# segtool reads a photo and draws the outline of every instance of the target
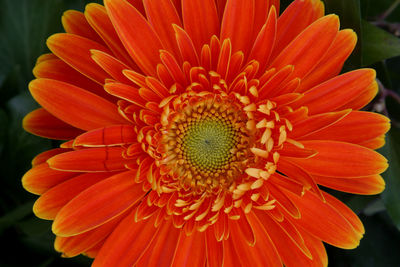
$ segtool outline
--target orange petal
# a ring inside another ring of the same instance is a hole
[[[172,2],[169,0],[160,0],[156,1],[148,0],[144,0],[143,2],[149,22],[150,22],[158,36],[164,48],[172,52],[175,56],[179,56],[179,50],[174,36],[174,32],[172,24],[182,26],[180,18],[176,9]]]
[[[337,109],[345,109],[350,108],[354,110],[360,110],[373,100],[377,94],[379,89],[377,82],[373,82],[362,92],[356,97],[351,100],[351,101],[344,103],[345,104]]]
[[[83,13],[75,10],[69,10],[65,12],[64,13],[62,17],[62,23],[63,27],[67,33],[69,33],[81,36],[94,41],[100,44],[103,44],[103,41],[99,36],[88,23]]]
[[[53,59],[41,62],[34,67],[33,72],[36,78],[47,78],[56,80],[74,85],[96,94],[105,98],[111,97],[106,93],[101,85],[91,80],[80,73],[68,65],[63,61],[59,59]]]
[[[190,37],[185,30],[180,27],[176,24],[172,25],[175,33],[176,41],[178,45],[181,56],[183,60],[189,62],[192,66],[196,66],[199,65],[199,59],[193,43]]]
[[[221,48],[221,50],[218,58],[217,69],[216,69],[218,74],[222,75],[222,79],[226,79],[228,74],[231,57],[232,50],[232,46],[230,41],[229,39],[225,39],[222,43]]]
[[[281,15],[278,20],[277,29],[277,39],[276,46],[273,57],[274,58],[297,36],[307,27],[313,22],[324,15],[324,7],[322,2],[318,0],[306,0],[304,1],[293,1],[284,11]],[[279,4],[274,6],[279,7]]]
[[[267,187],[270,193],[275,200],[279,203],[282,208],[286,210],[289,214],[295,218],[300,218],[300,214],[298,209],[294,203],[287,197],[285,193],[284,193],[276,186],[272,183],[268,183]]]
[[[254,17],[254,21],[253,32],[254,32],[252,40],[255,40],[259,32],[266,21],[273,5],[274,5],[276,15],[277,14],[279,14],[279,0],[277,1],[274,0],[270,1],[259,0],[255,0],[255,6],[254,13],[255,11]],[[273,2],[278,2],[278,6],[277,4]]]
[[[381,136],[389,130],[390,126],[389,119],[382,115],[376,113],[361,111],[353,111],[338,122],[316,132],[301,138],[308,140],[333,140],[346,142],[360,144],[364,142]]]
[[[34,167],[37,165],[44,163],[50,158],[58,154],[63,153],[68,151],[72,151],[70,149],[56,148],[41,153],[36,156],[32,161],[32,166]]]
[[[182,11],[184,26],[185,29],[191,38],[198,54],[200,52],[203,45],[209,43],[211,36],[219,34],[219,28],[220,24],[217,12],[216,4],[214,0],[182,0]],[[200,28],[199,25],[203,25]]]
[[[328,259],[326,251],[323,242],[317,238],[316,238],[310,234],[305,231],[299,230],[300,231],[306,245],[309,249],[312,255],[312,261],[308,264],[311,264],[309,266],[321,267],[322,266],[327,267],[328,265]]]
[[[51,188],[62,182],[72,178],[78,175],[78,173],[68,172],[63,172],[51,169],[49,167],[47,163],[43,163],[34,167],[24,174],[22,181],[22,185],[27,191],[38,195],[42,194]]]
[[[288,192],[288,196],[294,201],[299,208],[301,213],[301,218],[294,222],[299,225],[304,229],[314,236],[329,244],[340,248],[349,249],[357,247],[362,236],[353,227],[339,212],[328,203],[323,202],[313,193],[308,191],[301,197]]]
[[[377,86],[375,79],[376,75],[374,69],[361,69],[353,71],[335,77],[305,92],[304,97],[292,105],[293,108],[303,106],[307,106],[309,110],[309,114],[315,114],[334,111],[340,109],[345,105],[366,91],[371,91],[376,92]]]
[[[282,149],[277,152],[281,155],[280,156],[286,157],[305,158],[310,158],[318,153],[317,152],[317,151],[311,149],[301,148],[287,142],[286,141],[283,145]]]
[[[106,84],[105,84],[104,88],[107,92],[120,98],[135,104],[140,107],[145,108],[146,101],[141,97],[139,93],[139,89],[136,88],[122,83],[117,83],[111,82]]]
[[[267,98],[270,94],[274,92],[279,86],[287,81],[288,77],[293,73],[294,69],[292,65],[288,65],[281,69],[275,74],[267,81],[263,84],[259,90],[258,95],[259,93],[259,99],[263,99]]]
[[[176,60],[172,54],[165,50],[161,50],[163,51],[160,51],[160,58],[162,62],[169,72],[172,77],[177,83],[182,85],[183,86],[187,84],[186,78],[181,68]]]
[[[28,85],[31,93],[37,102],[53,115],[58,118],[75,127],[85,130],[89,130],[106,126],[112,124],[119,124],[126,121],[118,114],[117,108],[115,105],[100,97],[75,86],[59,81],[41,78],[34,80]],[[85,113],[85,117],[81,115]]]
[[[304,242],[304,240],[300,232],[291,223],[286,220],[283,220],[284,224],[277,222],[270,217],[267,212],[263,211],[255,211],[255,216],[256,214],[258,220],[262,225],[264,229],[265,233],[267,233],[279,253],[280,257],[285,265],[289,267],[296,266],[309,266],[310,259],[312,256]],[[285,228],[285,223],[288,227],[288,229]],[[307,255],[303,252],[307,251]]]
[[[126,83],[130,84],[132,82],[124,75],[123,74],[123,70],[128,69],[129,69],[129,67],[117,59],[108,54],[98,50],[90,50],[92,59],[105,71],[113,78],[117,81]]]
[[[82,192],[61,209],[57,215],[52,226],[52,231],[59,236],[71,236],[86,232],[99,226],[111,220],[139,201],[146,193],[142,188],[142,184],[135,184],[133,178],[136,171],[127,171],[110,177],[90,187]]]
[[[23,121],[23,128],[27,131],[33,134],[47,138],[54,139],[63,140],[67,140],[75,138],[78,135],[83,131],[73,127],[58,119],[49,113],[43,108],[40,108],[33,111],[26,115]]]
[[[243,251],[236,251],[233,239],[232,238],[228,238],[227,240],[222,241],[223,243],[223,247],[224,259],[223,266],[226,267],[235,267],[241,262],[241,258],[240,256],[242,252]]]
[[[52,53],[46,53],[41,55],[37,58],[36,63],[35,65],[39,64],[48,60],[58,59],[59,58]]]
[[[87,132],[77,137],[74,141],[74,146],[94,147],[103,146],[108,146],[128,144],[137,141],[137,138],[134,127],[129,125],[113,125],[115,126],[110,126],[102,128]]]
[[[352,110],[342,110],[344,111],[324,113],[312,116],[305,120],[300,121],[293,124],[293,131],[288,134],[288,137],[297,141],[299,138],[314,134],[314,135],[318,135],[319,132],[324,129],[339,122],[349,114]]]
[[[253,247],[249,246],[242,241],[238,235],[232,234],[231,238],[233,241],[237,251],[239,252],[241,261],[244,266],[272,266],[281,267],[282,265],[281,260],[277,251],[268,234],[264,229],[262,225],[258,219],[253,212],[252,212],[247,215],[247,217],[250,223],[255,234],[257,241]],[[235,226],[240,228],[240,225]]]
[[[276,10],[274,6],[269,11],[268,18],[258,34],[255,39],[254,44],[252,48],[249,56],[249,60],[256,59],[260,64],[260,72],[263,72],[265,69],[269,60],[275,41],[276,28],[277,18]],[[258,1],[255,3],[261,3],[266,1]]]
[[[180,231],[179,241],[176,247],[176,252],[171,266],[176,267],[185,266],[189,265],[195,267],[204,267],[207,258],[206,255],[206,251],[205,234],[196,230],[190,235],[188,237],[184,231]]]
[[[105,243],[99,252],[93,263],[92,267],[113,266],[119,267],[128,266],[133,266],[150,244],[152,240],[160,229],[154,226],[155,216],[154,216],[147,220],[135,222],[135,210],[132,211],[115,229],[107,239]]]
[[[295,65],[294,73],[294,77],[302,78],[311,71],[324,55],[334,40],[338,32],[339,26],[339,18],[335,15],[329,15],[319,19],[309,26],[295,39],[277,56],[271,64],[271,67],[275,67],[279,69],[287,65]]]
[[[210,226],[206,231],[205,233],[206,237],[206,251],[207,263],[207,267],[217,267],[222,266],[223,261],[224,257],[224,254],[222,242],[218,242],[215,236],[214,231]]]
[[[47,45],[51,51],[65,62],[84,75],[93,80],[101,84],[103,84],[105,80],[108,76],[100,67],[95,64],[93,64],[93,60],[91,58],[90,50],[94,49],[109,53],[108,49],[97,43],[89,39],[72,34],[64,33],[59,33],[53,35],[47,39]]]
[[[115,30],[104,6],[95,3],[91,3],[85,6],[85,16],[88,22],[91,26],[98,34],[104,41],[117,58],[121,60],[126,64],[127,64],[137,71],[139,68],[133,61],[124,47]]]
[[[143,254],[137,263],[137,266],[171,266],[176,249],[180,233],[183,231],[173,226],[171,219],[163,222],[159,227],[160,229],[157,234],[157,237],[153,239],[149,246]]]
[[[33,211],[37,217],[49,220],[53,220],[56,216],[60,209],[81,192],[87,188],[108,177],[113,174],[107,173],[88,173],[86,174],[78,175],[66,181],[60,183],[44,193],[41,197],[37,199],[33,207]]]
[[[87,250],[83,253],[82,254],[88,257],[93,259],[94,258],[96,257],[99,251],[103,245],[104,244],[104,240],[101,241],[97,244],[91,248]]]
[[[102,242],[114,229],[123,218],[125,218],[129,210],[108,222],[92,230],[75,236],[67,237],[63,237],[57,236],[55,241],[54,246],[56,250],[63,253],[62,257],[73,257],[78,255],[94,247],[98,244]]]
[[[361,145],[374,150],[383,147],[385,144],[385,136],[383,135],[376,138],[366,141],[360,143],[360,145]]]
[[[305,188],[306,189],[311,189],[320,196],[321,199],[323,199],[320,189],[319,189],[317,184],[309,173],[304,169],[302,167],[300,164],[295,164],[290,160],[293,159],[298,159],[296,158],[289,158],[281,157],[278,163],[278,170],[290,178],[302,184]],[[313,160],[315,156],[306,160],[310,161],[314,161]]]
[[[353,30],[347,29],[339,31],[332,45],[321,60],[315,67],[301,82],[300,88],[298,88],[297,92],[303,92],[339,74],[342,68],[345,61],[349,57],[355,46],[357,41],[357,35]]]
[[[314,175],[313,176],[317,183],[330,188],[341,191],[355,194],[370,195],[378,194],[382,192],[385,188],[385,183],[380,175],[374,175],[362,177],[352,178],[347,179],[345,178],[330,177]]]
[[[127,2],[123,0],[114,0],[116,1],[105,0],[104,3],[110,18],[122,42],[129,53],[138,65],[146,74],[154,76],[156,75],[156,65],[160,62],[159,55],[159,50],[163,48],[157,35],[149,24],[139,11]]]
[[[289,190],[296,194],[301,195],[303,192],[303,185],[285,176],[281,175],[278,173],[273,173],[268,179],[269,181],[280,188],[285,188],[283,189]]]
[[[47,162],[53,169],[64,170],[68,171],[91,172],[99,172],[120,171],[126,169],[125,164],[129,163],[129,161],[123,158],[122,152],[125,150],[121,147],[102,147],[96,148],[85,149],[63,153],[50,158]]]
[[[302,141],[303,145],[307,148],[318,151],[318,154],[309,159],[291,158],[287,158],[288,161],[293,162],[309,173],[323,176],[346,177],[357,177],[373,175],[381,173],[386,169],[388,165],[386,159],[378,153],[374,151],[361,146],[348,143],[324,140],[311,140],[309,141]]]
[[[222,41],[228,38],[231,40],[232,45],[233,53],[239,50],[243,51],[244,53],[248,51],[250,45],[252,40],[251,39],[253,35],[254,11],[255,5],[254,0],[228,0],[225,9],[224,14],[222,19],[220,40]]]
[[[324,191],[324,196],[327,203],[346,219],[352,226],[355,231],[361,236],[365,233],[365,230],[363,225],[361,221],[355,213],[348,207],[342,202],[329,194],[325,192]]]

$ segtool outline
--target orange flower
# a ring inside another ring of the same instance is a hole
[[[356,36],[352,30],[339,30],[338,16],[324,14],[324,5],[318,0],[295,0],[278,18],[279,0],[134,0],[105,0],[105,7],[89,3],[84,14],[68,10],[61,19],[67,33],[55,34],[48,39],[47,44],[52,53],[40,57],[34,70],[36,78],[29,86],[32,95],[42,107],[28,114],[24,120],[24,129],[39,136],[67,141],[58,148],[40,154],[33,161],[33,168],[23,176],[23,186],[30,192],[41,195],[33,207],[37,217],[54,221],[52,229],[56,236],[55,248],[68,258],[82,253],[95,258],[93,266],[254,266],[327,266],[327,258],[323,242],[345,249],[356,248],[364,232],[363,225],[355,214],[337,199],[321,190],[318,185],[356,194],[377,194],[385,188],[380,174],[387,168],[386,159],[372,150],[382,146],[389,124],[387,117],[360,110],[375,96],[377,89],[374,69],[361,69],[339,75],[343,64],[355,46]]]

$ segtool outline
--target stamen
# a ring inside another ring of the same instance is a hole
[[[178,179],[181,184],[190,187],[208,191],[212,191],[218,187],[228,188],[243,171],[249,152],[250,137],[246,128],[247,117],[245,113],[241,111],[240,107],[228,102],[221,100],[207,98],[194,101],[190,98],[187,105],[178,113],[168,118],[170,122],[168,127],[164,131],[162,143],[164,147],[159,150],[166,151],[163,158],[160,162],[167,165],[174,177]]]

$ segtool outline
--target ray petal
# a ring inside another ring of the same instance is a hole
[[[135,210],[133,210],[115,229],[107,239],[105,243],[99,252],[93,263],[92,267],[113,266],[120,267],[129,266],[133,266],[148,247],[155,236],[158,232],[159,228],[154,227],[155,215],[148,220],[135,222]]]
[[[194,231],[191,235],[187,236],[185,231],[180,231],[179,241],[178,241],[174,258],[171,266],[175,267],[184,266],[204,267],[207,258],[206,253],[205,234],[198,231]]]
[[[316,175],[312,175],[317,183],[330,188],[337,190],[354,194],[369,195],[373,195],[381,193],[385,188],[385,182],[380,175],[374,175],[362,177],[351,178],[345,179],[347,178],[329,177]]]
[[[87,250],[92,248],[103,241],[114,229],[122,219],[126,217],[126,215],[129,211],[123,213],[110,221],[94,229],[84,233],[74,236],[67,237],[63,237],[57,236],[54,245],[55,249],[63,253],[63,257],[73,257],[79,255]]]
[[[27,131],[36,135],[41,136],[47,138],[61,140],[67,140],[75,138],[78,135],[82,133],[82,130],[75,128],[64,122],[58,119],[42,108],[40,108],[33,111],[26,115],[23,121],[23,128]]]
[[[138,202],[146,193],[143,189],[141,184],[135,184],[134,179],[135,171],[127,171],[110,177],[90,187],[82,192],[61,209],[57,215],[52,226],[53,232],[59,236],[71,236],[86,232],[99,226],[111,220]]]
[[[51,51],[65,62],[84,75],[93,80],[101,84],[104,84],[105,79],[109,77],[100,67],[93,63],[91,56],[90,50],[94,49],[102,51],[106,53],[111,53],[108,49],[94,41],[77,35],[66,33],[59,33],[55,34],[48,38],[47,45]]]
[[[307,106],[309,110],[309,114],[315,114],[334,111],[342,108],[346,104],[355,99],[361,94],[367,91],[372,91],[375,95],[377,91],[377,84],[375,80],[376,72],[372,69],[359,69],[335,77],[315,87],[304,93],[305,96],[291,106],[295,108],[302,106]]]
[[[361,111],[353,111],[346,116],[346,117],[334,124],[332,124],[327,127],[304,137],[301,139],[312,140],[333,140],[359,144],[366,141],[379,137],[387,132],[390,127],[389,119],[382,115],[376,113]]]
[[[260,67],[259,72],[263,72],[265,69],[269,60],[275,41],[277,16],[275,7],[273,6],[270,10],[268,18],[258,34],[255,39],[254,44],[252,48],[249,56],[249,60],[255,59],[260,63]],[[259,2],[265,2],[263,1],[256,1]]]
[[[223,248],[222,242],[218,242],[214,234],[214,230],[210,226],[206,231],[205,233],[206,237],[206,249],[207,263],[207,267],[217,267],[222,266],[223,261],[224,257]]]
[[[112,175],[113,174],[107,173],[88,173],[76,176],[55,186],[46,192],[39,198],[36,201],[33,207],[33,210],[36,216],[43,219],[52,220],[55,218],[60,209],[81,192],[91,186]]]
[[[219,28],[220,24],[217,12],[216,4],[214,0],[182,0],[182,6],[183,20],[185,29],[191,38],[198,54],[200,52],[203,45],[209,43],[211,36],[219,34]],[[203,25],[200,28],[199,25]],[[208,23],[203,23],[206,21]]]
[[[138,65],[146,74],[154,76],[156,75],[156,67],[159,62],[159,50],[163,48],[159,38],[150,25],[137,9],[124,0],[114,0],[116,1],[105,0],[104,3],[113,24],[123,44],[131,56]]]
[[[153,239],[146,251],[142,255],[138,262],[137,261],[137,266],[171,266],[176,249],[179,238],[180,233],[184,232],[173,226],[171,219],[159,225],[160,229],[157,234],[157,238]]]
[[[41,164],[37,165],[31,169],[23,176],[22,180],[22,184],[25,189],[29,192],[36,194],[42,194],[54,186],[62,182],[72,178],[78,175],[78,173],[72,172],[63,172],[51,169],[46,162]]]
[[[77,137],[74,141],[74,146],[94,147],[107,146],[112,146],[126,144],[134,143],[137,139],[134,127],[129,125],[115,125],[113,126],[109,126],[91,131],[85,133]]]
[[[53,157],[46,162],[54,169],[70,171],[89,172],[99,172],[120,171],[126,169],[125,165],[130,161],[124,159],[122,154],[124,150],[122,147],[101,147],[97,148],[92,148],[73,151],[60,154]]]
[[[136,70],[139,70],[138,66],[133,62],[118,36],[104,6],[95,3],[91,3],[86,5],[84,14],[88,22],[91,26],[98,34],[104,41],[117,58],[121,60]]]
[[[83,75],[60,59],[56,58],[58,59],[54,59],[43,61],[37,64],[33,70],[33,74],[34,74],[36,78],[45,78],[52,79],[71,84],[96,94],[107,99],[111,96],[106,93],[101,85],[95,82]]]
[[[312,116],[305,120],[293,124],[293,130],[288,136],[293,139],[296,140],[311,134],[318,135],[318,132],[336,123],[340,122],[340,120],[346,117],[352,110],[342,110],[344,111],[324,113]]]
[[[164,48],[172,52],[175,56],[179,56],[179,50],[176,41],[174,37],[174,30],[172,26],[174,24],[182,26],[180,18],[176,9],[171,0],[160,0],[156,1],[148,0],[144,0],[143,2],[146,13],[149,21],[158,35],[162,44],[163,44]]]
[[[226,4],[221,26],[221,31],[220,40],[222,41],[228,38],[231,40],[232,44],[233,52],[240,50],[246,52],[251,44],[251,39],[253,35],[254,12],[255,4],[254,0],[228,0]]]
[[[311,140],[309,141],[302,141],[303,145],[308,148],[318,151],[316,155],[310,159],[291,158],[287,160],[297,164],[308,173],[325,176],[344,177],[357,177],[373,175],[381,173],[388,167],[387,160],[380,154],[374,151],[358,145],[336,141],[318,140]]]
[[[69,10],[65,12],[64,13],[62,17],[62,24],[66,32],[69,33],[81,36],[91,40],[95,41],[100,44],[103,44],[103,41],[99,36],[88,23],[83,13],[78,11],[73,10]]]
[[[345,29],[338,32],[337,36],[332,45],[319,63],[315,67],[301,82],[300,88],[298,88],[297,92],[303,92],[339,74],[341,70],[346,59],[349,57],[355,46],[357,41],[357,36],[354,31],[349,29]]]
[[[288,222],[284,222],[295,232],[288,231],[283,224],[279,223],[274,220],[264,211],[256,211],[255,213],[259,221],[263,226],[264,230],[269,236],[272,242],[276,248],[284,264],[289,267],[302,266],[309,266],[310,262],[310,259],[312,256],[309,251],[300,232],[295,228],[292,229],[292,224]],[[307,256],[306,254],[302,251],[307,251]],[[303,250],[300,249],[301,246]]]
[[[348,220],[347,220],[334,208],[328,203],[322,202],[316,195],[309,191],[308,191],[301,197],[288,192],[288,196],[294,201],[299,208],[301,213],[301,218],[295,221],[297,225],[299,225],[311,234],[325,242],[334,246],[346,249],[351,249],[357,247],[362,236],[359,232],[355,230]]]
[[[332,44],[339,30],[339,18],[335,15],[329,15],[319,19],[309,26],[295,39],[277,56],[271,64],[271,67],[281,68],[287,65],[295,65],[294,73],[294,77],[302,78],[310,72],[321,59]]]
[[[131,83],[131,81],[124,75],[123,74],[123,70],[128,69],[130,68],[122,62],[110,55],[101,51],[92,49],[91,51],[90,49],[92,59],[106,72],[113,78],[117,81],[127,83]]]
[[[118,124],[126,121],[118,114],[117,107],[110,102],[94,94],[72,85],[54,80],[41,78],[33,81],[29,84],[29,88],[36,101],[54,116],[77,128],[85,130],[89,130],[105,126],[111,124]],[[68,109],[64,108],[68,104]],[[81,115],[85,113],[85,117]]]
[[[273,59],[297,36],[309,25],[314,21],[324,15],[324,8],[323,3],[319,0],[306,0],[304,1],[293,1],[284,11],[279,18],[277,27],[277,37],[276,48],[274,52]]]

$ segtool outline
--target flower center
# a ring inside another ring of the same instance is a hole
[[[172,175],[183,185],[185,189],[194,188],[200,189],[200,191],[229,187],[239,175],[243,173],[246,165],[249,146],[249,137],[245,124],[247,120],[242,112],[234,104],[210,99],[200,101],[192,105],[188,105],[180,112],[175,115],[164,136],[163,141],[165,145],[165,154],[164,161],[170,170]]]
[[[211,118],[210,117],[202,118],[188,124],[183,138],[182,149],[183,155],[185,160],[193,165],[199,170],[204,172],[209,171],[217,171],[225,166],[233,155],[230,151],[238,142],[239,133],[232,125],[228,119],[216,115]]]

